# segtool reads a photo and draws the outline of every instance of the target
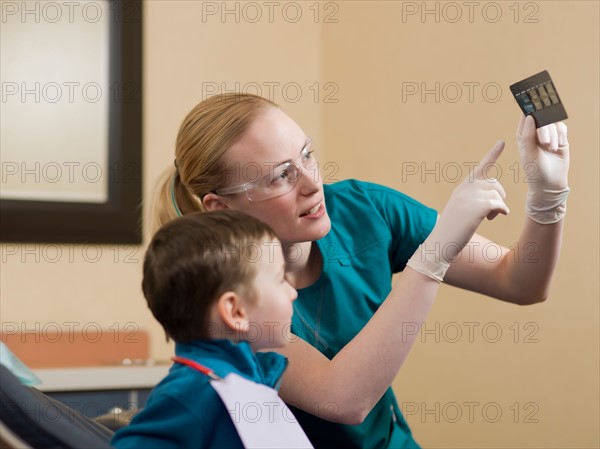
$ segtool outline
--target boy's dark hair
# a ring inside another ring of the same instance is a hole
[[[150,310],[163,327],[167,335],[176,341],[183,342],[207,337],[209,307],[225,292],[234,291],[252,300],[254,296],[251,285],[255,275],[253,264],[257,252],[270,249],[261,246],[261,242],[268,238],[276,239],[276,234],[268,225],[244,213],[227,209],[211,212],[202,212],[187,214],[168,223],[156,232],[149,245],[144,259],[142,289]]]

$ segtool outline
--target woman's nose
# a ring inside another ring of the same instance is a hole
[[[317,162],[307,167],[300,165],[301,169],[301,175],[298,181],[301,189],[304,194],[313,192],[319,189],[321,184],[321,177],[319,168]]]

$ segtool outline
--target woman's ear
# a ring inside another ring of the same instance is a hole
[[[224,209],[228,209],[229,207],[219,196],[213,193],[208,193],[202,198],[202,202],[204,206],[207,211],[212,211]]]
[[[248,330],[249,320],[248,308],[243,299],[236,292],[229,291],[222,294],[217,301],[216,306],[216,310],[219,317],[227,328],[232,331],[245,332]]]

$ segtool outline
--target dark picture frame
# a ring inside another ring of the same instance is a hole
[[[141,206],[142,194],[142,0],[110,0],[109,49],[109,81],[111,86],[118,86],[118,90],[114,91],[109,105],[108,168],[108,201],[101,203],[38,201],[5,199],[0,200],[0,242],[62,243],[95,243],[140,244],[142,240]]]

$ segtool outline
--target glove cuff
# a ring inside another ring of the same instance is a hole
[[[546,189],[539,192],[528,192],[526,202],[526,213],[531,219],[541,224],[551,224],[560,221],[566,213],[566,200],[571,189],[567,187],[562,190],[554,190]]]
[[[441,283],[450,264],[445,261],[441,256],[440,245],[436,241],[435,249],[428,248],[426,242],[418,246],[418,248],[408,261],[407,266],[420,273],[433,279],[439,283]]]

